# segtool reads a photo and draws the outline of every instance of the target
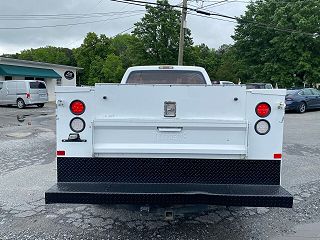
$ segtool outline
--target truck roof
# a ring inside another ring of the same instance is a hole
[[[148,66],[136,66],[128,68],[128,70],[134,71],[135,70],[162,70],[160,69],[167,70],[193,70],[200,71],[204,70],[204,68],[196,66],[187,66],[169,65],[152,65]]]
[[[158,70],[171,71],[169,70],[180,71],[178,70],[185,71],[196,71],[201,72],[205,80],[207,85],[212,85],[209,77],[205,69],[201,67],[193,66],[188,66],[168,65],[153,65],[151,66],[136,66],[128,68],[124,75],[122,79],[121,84],[125,84],[130,73],[136,71],[143,71]]]

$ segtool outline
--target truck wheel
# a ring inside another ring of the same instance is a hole
[[[297,108],[297,112],[300,113],[305,113],[306,111],[306,109],[307,107],[305,102],[301,102],[298,106]]]
[[[24,107],[26,106],[24,101],[22,100],[24,99],[18,99],[17,102],[17,107],[20,109],[26,108]]]
[[[40,108],[44,107],[44,103],[41,103],[36,105]]]

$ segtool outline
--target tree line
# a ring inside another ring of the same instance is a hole
[[[235,43],[231,45],[223,45],[218,49],[209,48],[206,44],[194,45],[190,29],[185,30],[185,44],[184,65],[199,66],[204,67],[212,80],[222,80],[236,82],[264,82],[283,87],[301,86],[305,83],[311,85],[320,82],[320,10],[318,0],[292,0],[291,2],[275,0],[259,0],[249,4],[244,15],[239,18],[233,38]],[[177,64],[181,12],[176,10],[165,0],[158,0],[158,6],[146,6],[146,14],[140,21],[135,24],[131,34],[121,34],[114,37],[109,37],[104,34],[98,35],[93,32],[88,33],[80,47],[72,49],[49,46],[35,49],[29,49],[13,55],[5,55],[10,57],[27,60],[38,61],[75,66],[85,68],[79,75],[82,85],[89,85],[99,82],[119,82],[126,69],[131,66],[142,65],[157,65],[164,64],[173,65]]]

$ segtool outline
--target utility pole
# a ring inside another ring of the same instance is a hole
[[[181,19],[180,34],[179,47],[178,64],[179,65],[183,65],[183,58],[185,34],[186,24],[187,6],[187,0],[183,0],[182,14]]]

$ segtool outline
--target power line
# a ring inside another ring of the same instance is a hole
[[[134,28],[134,26],[131,27],[126,29],[120,32],[113,36],[114,37],[118,35],[120,35]],[[124,5],[126,6],[122,8],[123,11],[126,7],[127,6],[129,5]]]
[[[197,16],[205,18],[213,19],[221,21],[233,23],[237,23],[237,21],[228,20],[226,19],[222,19],[220,18],[207,16],[194,13],[190,12],[187,13],[194,16]]]
[[[273,26],[263,25],[251,22],[250,24],[252,24],[256,26],[257,27],[269,29],[274,30],[290,33],[296,33],[309,35],[313,37],[316,33],[315,34],[309,33],[293,30],[281,29]],[[227,20],[225,19],[217,18],[205,15],[196,14],[192,13],[188,13],[191,15],[207,18],[222,21],[233,23],[238,23],[238,21]]]
[[[89,24],[94,23],[105,22],[111,20],[115,20],[117,19],[131,17],[141,15],[141,13],[137,13],[139,14],[133,14],[125,16],[117,17],[115,18],[92,21],[75,23],[61,24],[52,25],[34,26],[15,27],[1,27],[0,30],[14,30],[31,29],[50,28],[60,27],[73,26]]]
[[[258,23],[254,21],[249,20],[245,20],[238,17],[234,17],[226,15],[213,12],[204,11],[200,9],[187,7],[186,9],[190,11],[193,11],[199,14],[207,16],[214,16],[228,19],[232,20],[236,20],[239,23],[244,23],[251,24],[264,28],[271,29],[284,32],[293,33],[297,33],[312,36],[317,33],[310,33],[291,29],[281,28],[274,26],[262,23]],[[142,6],[150,5],[163,6],[162,4],[149,2],[144,1],[140,0],[109,0],[112,1],[124,3],[137,5]],[[182,9],[183,7],[179,6],[167,5],[169,6]]]
[[[211,7],[215,5],[219,5],[217,4],[228,2],[228,0],[224,0],[216,2],[215,2],[206,6],[202,7],[201,8],[201,9],[205,9],[209,7]]]
[[[132,28],[126,29],[120,33],[116,34],[115,36],[116,36],[125,32],[133,28],[134,27],[130,27]],[[79,40],[81,39],[76,39],[78,40],[75,40],[68,44],[67,46],[69,46],[78,41]],[[125,5],[122,9],[121,7],[121,11],[122,11],[129,5]],[[106,21],[110,20],[110,18],[107,18]],[[125,11],[128,12],[135,12],[133,11]],[[142,10],[143,12],[146,10]],[[103,0],[99,1],[101,2]],[[141,11],[139,10],[138,10],[136,11]]]
[[[99,2],[94,6],[89,9],[89,12],[96,9],[101,3],[103,0],[99,0]],[[70,26],[65,30],[67,31],[72,27]]]
[[[216,4],[213,6],[212,7],[210,3],[209,5],[202,7],[205,9],[207,9],[213,7],[219,7],[227,4],[236,3],[244,3],[248,4],[251,2],[244,1],[234,0],[232,1],[228,0],[230,1],[221,2],[217,4]],[[209,2],[211,1],[206,1]]]
[[[14,17],[16,18],[10,17],[11,18],[0,16],[0,21],[7,21],[11,20],[15,21],[28,20],[36,21],[41,20],[66,20],[79,19],[94,18],[118,15],[124,15],[130,13],[140,12],[144,12],[146,10],[136,10],[132,11],[114,12],[97,13],[85,14],[82,15],[80,14],[73,14],[69,16],[65,15],[57,15],[49,16],[45,17],[40,15],[31,16],[27,17],[28,16]]]
[[[51,14],[35,14],[17,15],[16,14],[10,15],[0,15],[0,18],[13,17],[33,17],[31,18],[38,17],[67,17],[72,16],[70,17],[92,16],[96,15],[98,16],[102,15],[117,14],[128,12],[132,12],[130,11],[113,11],[109,12],[101,12],[83,13],[69,13]],[[138,10],[136,11],[140,11],[142,10]]]
[[[132,26],[132,27],[126,29],[120,32],[113,36],[114,37],[115,37],[124,33],[134,28],[136,26]]]
[[[252,1],[237,0],[233,0],[221,1],[214,1],[206,0],[202,0],[202,2],[213,3],[220,4],[218,3],[225,2],[232,2],[247,3],[251,3]]]
[[[99,0],[99,2],[94,6],[89,9],[88,12],[95,10],[102,2],[104,0]],[[74,43],[74,41],[71,43],[67,44],[67,46],[69,46]],[[70,26],[65,30],[67,31],[72,27]]]
[[[24,15],[18,14],[2,14],[0,17],[49,17],[54,16],[52,17],[61,16],[78,16],[95,15],[99,15],[110,14],[115,13],[113,14],[125,12],[127,11],[115,11],[113,12],[101,12],[83,13],[68,13],[50,14],[22,14]]]
[[[175,7],[178,8],[182,9],[184,7],[180,5],[182,4],[173,5],[167,4],[163,5],[165,4],[162,4],[149,2],[136,0],[109,0],[115,2],[116,2],[129,4],[139,6],[146,7],[148,5],[165,6]]]

